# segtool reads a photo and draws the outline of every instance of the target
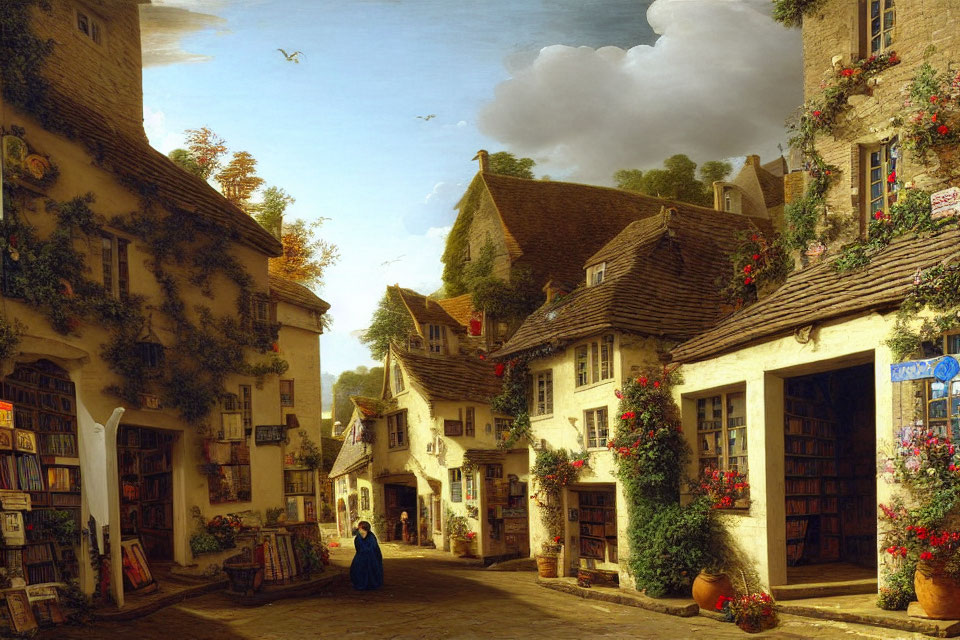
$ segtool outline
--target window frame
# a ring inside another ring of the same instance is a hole
[[[860,227],[861,236],[865,237],[877,211],[882,211],[885,216],[890,216],[891,206],[897,202],[901,190],[897,181],[890,183],[887,179],[891,172],[899,172],[902,155],[902,146],[897,135],[876,144],[861,146],[861,158],[862,162],[861,181],[864,194]],[[873,194],[874,185],[879,186],[881,193],[876,198]],[[875,180],[874,172],[875,168],[878,173]],[[874,156],[879,164],[874,164]]]
[[[464,435],[468,437],[475,437],[476,433],[476,408],[471,406],[465,407],[464,416]]]
[[[392,371],[394,394],[399,394],[405,391],[405,384],[402,369],[398,362],[393,362]]]
[[[241,414],[241,422],[244,429],[252,429],[253,425],[252,414],[252,385],[242,385],[239,385],[239,407]]]
[[[429,353],[443,355],[447,354],[447,343],[446,326],[439,324],[427,324],[427,347]]]
[[[749,455],[748,451],[749,436],[747,416],[746,388],[740,388],[698,395],[694,400],[696,408],[696,460],[698,476],[705,467],[704,461],[717,461],[709,463],[709,467],[723,471],[740,471],[748,475],[749,471]],[[730,449],[731,442],[730,431],[743,431],[742,447],[740,452],[732,455]],[[742,399],[742,416],[734,415],[730,399],[739,395]],[[709,446],[705,450],[702,444],[707,441],[707,434],[717,434],[714,438],[712,450]],[[716,400],[719,399],[719,428],[715,424],[718,420]],[[713,414],[710,419],[706,418],[706,410],[712,410]],[[714,425],[709,428],[701,428],[708,422]],[[703,456],[705,451],[713,451],[713,455]],[[729,423],[733,419],[742,421],[732,425]],[[717,438],[719,438],[720,446],[717,452]],[[705,411],[701,414],[701,405]],[[707,405],[712,400],[714,405]],[[731,464],[731,459],[737,460]]]
[[[386,415],[388,438],[388,449],[393,450],[407,449],[409,447],[407,413],[406,409]]]
[[[552,369],[547,369],[536,372],[531,375],[531,382],[532,386],[530,416],[549,416],[553,414],[554,406],[553,380]],[[541,399],[541,383],[542,387],[543,396]]]
[[[583,441],[585,449],[605,449],[610,436],[610,414],[609,407],[604,406],[588,409],[584,411],[584,420]],[[599,422],[598,418],[601,414],[603,417],[604,427],[602,432],[604,437],[600,438],[601,432],[598,426]],[[591,439],[591,431],[595,432]],[[591,445],[591,440],[596,443]]]
[[[574,347],[574,374],[575,390],[591,387],[614,379],[614,349],[615,339],[614,334],[608,333],[584,343],[579,344]]]
[[[280,407],[291,407],[295,406],[295,394],[294,379],[281,379],[279,382]],[[284,385],[287,384],[289,388],[289,393],[284,394]],[[285,396],[288,396],[288,400],[285,401]]]
[[[605,279],[606,261],[604,261],[588,267],[586,276],[587,286],[590,287],[597,286],[604,283]]]
[[[452,503],[460,503],[464,502],[464,494],[463,471],[461,467],[457,467],[449,469],[450,491],[450,499]]]
[[[100,50],[104,48],[105,21],[98,15],[85,6],[81,5],[74,8],[73,32],[84,41]],[[85,27],[80,25],[85,20]]]
[[[506,417],[494,417],[494,434],[497,442],[501,442],[503,439],[502,435],[510,430],[513,424],[513,419]]]
[[[368,487],[359,487],[359,511],[371,511],[370,491]]]
[[[896,7],[895,0],[867,0],[863,6],[860,24],[862,29],[861,48],[863,58],[886,53],[892,50],[895,43],[893,35],[897,25]],[[875,5],[878,11],[877,17],[872,14]],[[876,18],[878,30],[874,32],[874,22]]]

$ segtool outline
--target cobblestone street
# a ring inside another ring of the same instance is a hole
[[[750,637],[732,625],[701,617],[683,619],[626,606],[585,600],[537,586],[533,572],[505,572],[484,570],[434,550],[421,550],[384,545],[386,585],[381,591],[365,593],[353,591],[346,580],[328,594],[310,598],[284,600],[260,607],[235,607],[224,594],[218,593],[191,600],[128,623],[105,623],[51,630],[40,636],[46,640],[106,640],[122,636],[142,640],[292,640],[324,638],[459,639],[484,638],[527,640],[550,638],[635,638],[673,640],[684,638],[722,639],[751,637],[788,639],[833,638],[890,640],[923,636],[857,625],[816,621],[785,615],[777,631]],[[350,547],[331,550],[334,565],[348,567],[354,551]]]

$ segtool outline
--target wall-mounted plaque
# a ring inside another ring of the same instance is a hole
[[[255,430],[255,442],[257,445],[264,444],[278,444],[284,442],[286,438],[286,425],[256,425]]]

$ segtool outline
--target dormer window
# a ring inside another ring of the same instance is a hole
[[[445,327],[441,325],[428,325],[428,337],[429,353],[444,354],[447,352],[446,347],[446,334]]]
[[[394,363],[393,368],[393,373],[394,393],[398,394],[405,390],[402,371],[398,363]]]
[[[606,264],[607,263],[603,262],[587,268],[587,286],[595,286],[600,284],[604,281]]]

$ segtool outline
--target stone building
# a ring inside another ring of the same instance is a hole
[[[744,165],[731,181],[714,182],[714,209],[729,212],[770,219],[776,228],[781,228],[783,223],[784,189],[784,176],[788,173],[787,162],[782,156],[766,164],[762,164],[758,155],[748,155]]]
[[[203,181],[182,170],[148,145],[143,129],[138,2],[117,0],[65,2],[21,4],[7,13],[25,20],[15,45],[26,50],[50,39],[50,52],[4,61],[5,71],[0,120],[3,135],[2,322],[6,336],[21,333],[3,352],[3,398],[12,403],[19,447],[0,446],[0,455],[24,475],[3,480],[3,488],[27,492],[35,508],[23,514],[32,532],[46,531],[45,517],[54,510],[67,511],[84,533],[77,548],[63,550],[87,594],[97,588],[90,552],[94,543],[103,554],[105,527],[110,526],[111,586],[117,604],[124,603],[120,536],[138,536],[150,562],[194,564],[190,541],[196,525],[190,513],[197,509],[206,517],[285,506],[283,436],[295,410],[303,426],[313,431],[310,414],[319,412],[317,337],[327,305],[305,289],[269,277],[267,259],[281,255],[281,243]],[[120,407],[118,444],[105,443],[102,428]],[[281,386],[279,357],[290,363]],[[47,574],[26,572],[31,584]],[[301,392],[293,404],[292,378]],[[269,426],[261,441],[259,425]]]
[[[780,599],[799,596],[808,582],[837,582],[836,592],[875,592],[885,569],[878,559],[878,504],[888,501],[894,488],[885,474],[899,429],[917,424],[953,438],[952,383],[937,386],[929,372],[910,382],[896,382],[895,355],[887,341],[898,332],[896,310],[930,267],[952,262],[958,234],[955,224],[918,238],[896,207],[910,205],[917,219],[930,218],[932,208],[926,191],[959,185],[952,159],[955,142],[922,155],[905,143],[916,104],[906,103],[910,85],[925,63],[955,75],[960,52],[956,31],[960,13],[953,2],[861,2],[828,0],[803,19],[805,95],[815,104],[829,79],[855,75],[867,59],[896,52],[895,61],[871,76],[864,89],[842,104],[832,133],[815,135],[815,150],[831,170],[825,195],[826,218],[818,223],[818,232],[829,230],[827,257],[793,273],[775,292],[672,350],[673,362],[682,364],[684,383],[675,389],[685,431],[699,461],[721,462],[722,469],[740,468],[741,450],[733,450],[733,432],[744,432],[750,484],[750,506],[726,511],[722,516],[755,564],[762,582]],[[834,260],[851,258],[840,246],[868,236],[872,225],[892,225],[894,239],[867,250],[859,268],[845,268]],[[929,337],[922,350],[927,357],[958,353],[957,342],[951,331]]]
[[[523,361],[529,370],[529,411],[533,444],[528,463],[533,466],[538,448],[586,451],[590,459],[577,484],[565,489],[562,508],[565,522],[562,575],[575,575],[578,567],[619,572],[626,586],[627,526],[627,506],[608,445],[619,402],[614,392],[627,380],[660,371],[673,346],[711,327],[725,313],[717,282],[728,275],[728,255],[742,240],[742,235],[770,228],[767,220],[678,203],[662,206],[660,213],[632,222],[581,265],[581,285],[569,294],[548,302],[531,315],[496,355],[497,359]],[[550,535],[538,517],[539,509],[531,499],[531,548],[537,552]]]

